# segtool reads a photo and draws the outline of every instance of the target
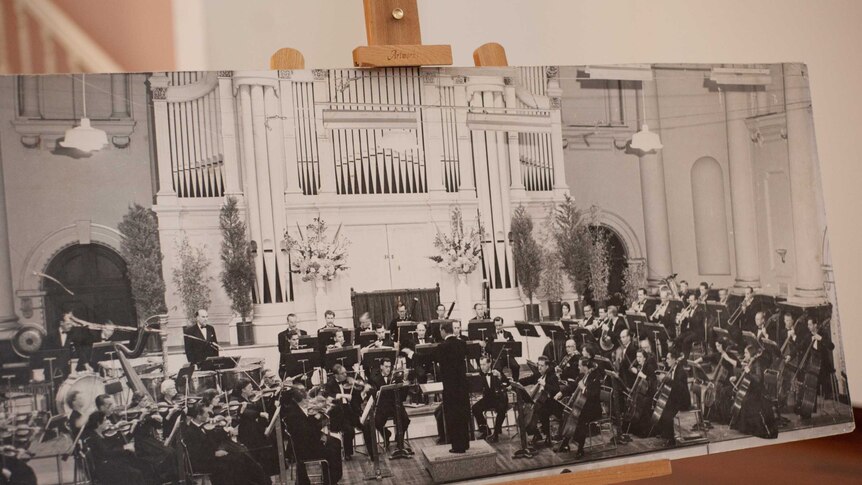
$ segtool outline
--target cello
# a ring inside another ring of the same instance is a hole
[[[762,349],[754,356],[746,366],[738,380],[733,386],[734,392],[734,398],[731,410],[731,419],[729,424],[732,426],[742,409],[742,406],[752,385],[751,366],[762,354]]]
[[[563,420],[561,435],[567,438],[571,438],[576,431],[579,419],[587,400],[587,390],[588,380],[591,376],[593,369],[591,368],[582,378],[572,395],[566,404],[559,401],[563,406],[567,413]]]
[[[811,336],[811,340],[805,354],[799,362],[799,367],[797,370],[797,378],[800,371],[804,371],[804,375],[801,380],[799,392],[802,396],[797,396],[797,413],[804,418],[810,417],[813,412],[815,407],[819,384],[819,375],[823,364],[821,355],[819,351],[814,351],[814,344],[818,341],[814,338],[829,322],[828,318],[823,324],[816,326],[814,331]]]
[[[666,376],[654,397],[655,404],[651,419],[650,435],[660,421],[670,397],[672,390],[673,380]],[[668,371],[667,376],[672,375],[678,363]]]
[[[627,432],[630,428],[632,423],[639,421],[642,418],[641,411],[643,400],[648,397],[649,389],[649,381],[642,376],[642,366],[636,362],[631,366],[639,370],[631,389],[629,390],[626,402],[626,408],[622,416],[623,422],[628,422]]]

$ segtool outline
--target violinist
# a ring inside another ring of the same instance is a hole
[[[577,361],[580,357],[580,353],[577,348],[576,342],[572,339],[568,339],[565,343],[565,350],[566,354],[561,360],[556,369],[558,377],[563,381],[576,380],[579,378],[579,370],[577,365]]]
[[[160,437],[163,424],[163,419],[154,403],[147,397],[135,393],[135,396],[142,398],[134,406],[142,410],[138,423],[133,427],[132,440],[135,444],[134,451],[136,457],[143,462],[148,464],[151,470],[157,473],[160,483],[176,481],[177,475],[177,468],[176,455],[173,450],[164,445]]]
[[[502,431],[502,425],[505,420],[508,409],[508,398],[506,390],[509,382],[507,378],[498,370],[491,368],[492,362],[488,356],[483,356],[480,360],[480,377],[482,381],[482,398],[472,405],[471,411],[480,432],[479,439],[485,439],[489,442],[497,442]],[[492,434],[489,430],[484,412],[490,410],[495,410],[494,429]]]
[[[589,431],[589,423],[602,417],[602,411],[600,399],[602,376],[591,359],[581,358],[578,362],[578,366],[581,377],[574,386],[562,388],[554,397],[555,402],[561,400],[564,395],[571,395],[577,392],[585,398],[579,414],[573,435],[564,437],[555,451],[560,452],[570,452],[569,443],[570,439],[575,441],[577,448],[576,458],[584,458],[584,444]],[[576,410],[569,409],[568,414]]]
[[[533,437],[531,444],[535,446],[542,444],[549,447],[551,446],[550,416],[562,417],[562,408],[558,402],[551,398],[561,391],[556,373],[552,370],[552,361],[542,354],[537,360],[538,372],[520,380],[520,384],[525,385],[536,384],[540,388],[535,400],[535,412],[540,425],[527,430]]]
[[[206,425],[211,415],[207,407],[202,401],[189,408],[190,422],[183,434],[183,438],[192,470],[196,473],[208,473],[213,485],[229,485],[243,483],[254,483],[252,476],[244,474],[242,461],[239,455],[231,453],[222,447],[218,437],[215,437]]]
[[[282,383],[277,373],[271,369],[266,369],[262,377],[261,388],[262,396],[261,401],[263,404],[263,410],[271,415],[275,411],[277,398],[282,388]]]
[[[181,400],[177,390],[175,381],[172,379],[166,379],[161,383],[160,388],[162,395],[162,401],[158,404],[161,411],[164,415],[162,430],[162,436],[166,439],[170,436],[178,419],[185,421],[185,414],[183,406],[185,403]]]
[[[110,438],[111,434],[117,432],[112,429],[105,412],[95,410],[88,418],[83,433],[83,441],[90,453],[95,471],[96,480],[102,483],[121,483],[131,485],[154,483],[148,481],[147,476],[154,481],[155,475],[151,469],[134,456],[134,443],[126,444]]]
[[[107,394],[101,394],[96,397],[95,400],[96,409],[104,413],[106,417],[112,424],[116,424],[120,419],[119,412],[119,408],[116,407],[113,397]]]
[[[677,351],[672,350],[667,352],[665,359],[668,371],[663,376],[662,385],[670,388],[669,395],[657,424],[660,437],[664,439],[666,447],[676,447],[674,424],[674,420],[679,411],[689,409],[691,405],[691,398],[688,386],[688,377],[684,367],[680,364],[684,356]]]
[[[648,437],[650,430],[650,422],[652,407],[652,402],[651,398],[655,393],[657,386],[657,363],[654,357],[647,351],[639,348],[635,353],[636,357],[633,363],[624,374],[630,376],[629,378],[633,384],[629,389],[630,395],[634,393],[642,393],[639,398],[627,400],[630,405],[640,407],[637,411],[631,409],[629,414],[636,416],[635,420],[627,423],[628,429],[637,436],[643,438]]]
[[[237,438],[239,442],[246,447],[252,459],[262,466],[269,476],[279,473],[277,453],[277,448],[273,445],[272,440],[264,434],[268,425],[270,416],[263,408],[263,403],[260,399],[261,395],[259,391],[254,391],[252,381],[245,378],[239,378],[234,386],[230,398],[231,402],[240,403],[237,411],[238,431]]]
[[[359,422],[360,416],[357,412],[359,408],[355,405],[355,401],[361,401],[360,393],[364,388],[364,383],[348,376],[347,368],[340,364],[335,364],[332,369],[332,376],[325,385],[324,392],[326,397],[332,399],[333,406],[330,412],[330,429],[335,432],[341,432],[343,438],[342,442],[344,461],[351,461],[354,449],[355,428],[361,427]]]
[[[329,439],[323,434],[319,422],[309,406],[309,401],[305,386],[301,384],[293,384],[283,391],[281,397],[281,417],[292,440],[295,445],[293,449],[297,466],[297,485],[304,485],[309,484],[309,480],[305,466],[305,462],[311,460],[326,460],[331,483],[337,483],[341,478],[343,472],[341,456],[341,443],[335,439]]]
[[[762,361],[762,353],[756,346],[750,345],[745,348],[741,373],[737,376],[730,377],[735,393],[734,400],[739,403],[741,407],[738,415],[732,417],[731,429],[735,429],[743,433],[765,438],[772,438],[777,437],[777,429],[772,407],[764,397],[763,377],[766,367]]]

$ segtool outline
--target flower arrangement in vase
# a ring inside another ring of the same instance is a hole
[[[458,206],[451,211],[450,222],[450,230],[447,234],[438,230],[433,243],[439,254],[428,257],[441,268],[454,275],[467,275],[473,272],[481,263],[482,239],[484,232],[481,223],[467,229],[464,224],[462,212]]]
[[[307,225],[305,235],[297,224],[298,238],[294,238],[285,232],[285,237],[287,248],[291,253],[291,272],[299,275],[304,282],[314,281],[331,281],[340,273],[348,269],[346,262],[349,240],[340,233],[341,229],[341,224],[331,239],[327,236],[328,226],[321,218],[317,217]]]

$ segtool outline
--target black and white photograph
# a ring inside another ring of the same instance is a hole
[[[623,64],[162,71],[0,76],[0,439],[3,449],[3,483],[417,484],[502,482],[514,478],[685,458],[846,433],[855,428],[844,352],[854,345],[842,339],[808,69],[804,63],[662,63]]]

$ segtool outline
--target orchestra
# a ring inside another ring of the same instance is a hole
[[[793,415],[804,422],[817,414],[825,399],[835,399],[833,348],[829,320],[772,306],[748,287],[734,305],[728,291],[702,282],[695,291],[663,285],[653,297],[642,287],[628,304],[598,307],[585,302],[581,319],[571,314],[571,304],[564,303],[560,339],[549,342],[535,361],[509,349],[524,344],[500,316],[491,316],[484,302],[475,303],[473,321],[481,325],[480,358],[467,354],[472,341],[458,320],[447,320],[447,304],[433,306],[434,320],[415,319],[414,310],[399,301],[387,326],[367,311],[360,314],[353,329],[338,327],[332,310],[325,311],[327,345],[302,345],[308,333],[301,329],[296,314],[290,313],[277,339],[279,357],[276,369],[253,367],[227,380],[226,370],[207,371],[207,365],[220,356],[220,347],[204,308],[183,331],[184,352],[191,367],[187,374],[167,376],[150,389],[152,397],[136,388],[131,401],[118,404],[116,396],[103,392],[89,399],[77,388],[63,395],[68,433],[102,482],[157,483],[181,481],[184,473],[207,473],[213,483],[268,483],[286,466],[296,466],[297,483],[309,483],[308,462],[323,459],[328,483],[337,483],[352,460],[379,460],[377,442],[391,459],[415,456],[407,435],[414,419],[405,406],[435,406],[439,443],[455,454],[468,451],[471,438],[499,444],[510,415],[525,441],[523,457],[532,457],[543,447],[579,460],[591,452],[586,445],[593,423],[606,419],[617,442],[625,445],[636,439],[659,438],[661,447],[676,447],[690,424],[681,429],[680,413],[696,413],[695,430],[722,429],[742,435],[775,438]],[[91,354],[78,329],[93,330],[90,325],[68,313],[61,324],[77,352],[80,372],[87,373]],[[436,382],[443,402],[422,390]],[[339,351],[337,364],[325,364],[324,356]]]

